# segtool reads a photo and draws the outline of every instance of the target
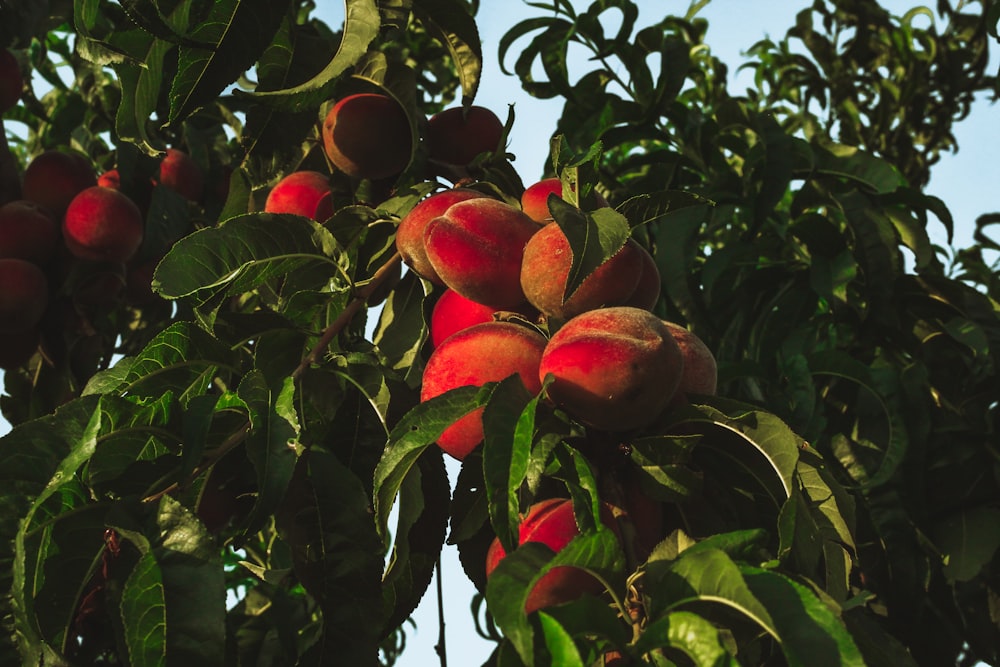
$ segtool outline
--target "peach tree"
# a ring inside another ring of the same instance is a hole
[[[346,0],[342,26],[322,23],[309,0],[13,0],[0,4],[0,101],[8,128],[0,142],[0,203],[24,212],[0,217],[0,262],[40,277],[42,289],[26,298],[14,279],[0,283],[1,410],[14,428],[0,440],[0,662],[31,665],[392,665],[405,644],[406,622],[427,590],[443,548],[456,548],[477,595],[483,637],[496,642],[490,665],[726,665],[878,666],[1000,664],[1000,471],[997,448],[1000,326],[993,212],[978,218],[972,247],[933,244],[930,226],[955,226],[945,202],[924,192],[931,170],[976,96],[999,86],[986,67],[1000,12],[994,1],[920,9],[898,18],[874,3],[814,0],[783,39],[758,41],[747,55],[755,85],[739,95],[727,87],[727,66],[712,56],[698,8],[642,25],[632,0],[536,3],[535,16],[510,27],[495,54],[484,54],[471,0]],[[521,166],[505,147],[524,119],[474,105],[485,58],[495,57],[531,95],[563,101],[548,165]],[[111,238],[121,255],[75,253],[71,232],[104,239],[95,211],[114,189],[142,213],[142,240]],[[478,324],[435,341],[431,331],[445,296],[479,305]],[[57,227],[43,258],[19,257],[28,226]],[[446,454],[438,444],[463,423],[474,436]],[[83,165],[84,176],[45,167],[49,160]],[[589,54],[582,76],[568,60],[582,49]],[[446,473],[445,456],[462,460],[454,480]],[[86,193],[87,215],[65,215]]]

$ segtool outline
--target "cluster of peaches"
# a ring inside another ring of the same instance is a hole
[[[547,198],[563,194],[559,178],[542,179],[524,191],[519,208],[472,189],[456,188],[434,194],[417,204],[399,223],[395,243],[409,269],[444,288],[431,313],[430,338],[433,350],[423,371],[421,397],[424,402],[460,386],[480,386],[516,375],[532,396],[543,391],[548,402],[588,428],[602,432],[635,432],[656,420],[664,411],[684,401],[688,394],[715,394],[717,377],[715,358],[705,344],[685,327],[661,319],[651,312],[660,294],[660,275],[651,254],[632,238],[580,283],[568,298],[563,298],[574,255],[563,229],[552,218]],[[531,507],[520,526],[520,542],[542,542],[557,552],[579,533],[570,500],[549,498]],[[598,583],[583,572],[561,567],[539,581],[525,605],[528,611],[576,597]],[[484,440],[481,408],[447,426],[437,444],[455,459],[462,460]],[[497,540],[487,555],[487,575],[505,555]],[[614,530],[622,510],[606,505],[601,519]],[[660,539],[654,528],[641,535],[647,547]]]

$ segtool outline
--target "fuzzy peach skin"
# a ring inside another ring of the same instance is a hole
[[[14,258],[0,259],[0,334],[20,334],[34,329],[44,315],[48,301],[48,283],[44,272],[36,265],[26,260]]]
[[[424,243],[428,259],[443,283],[468,299],[500,309],[515,308],[526,300],[520,284],[521,263],[526,244],[540,228],[519,210],[501,201],[488,198],[476,198],[454,204],[442,215],[429,221],[425,228]]]
[[[271,213],[283,213],[299,215],[321,222],[329,218],[333,212],[332,200],[328,176],[313,170],[302,170],[291,173],[279,180],[269,193],[265,203],[264,211]]]
[[[572,539],[580,534],[573,510],[572,502],[568,499],[554,498],[541,501],[532,505],[519,525],[518,536],[518,546],[531,542],[544,544],[557,553],[566,547]],[[575,600],[586,593],[599,594],[603,589],[602,583],[584,570],[568,566],[559,566],[552,569],[536,582],[528,596],[525,605],[525,613],[529,614],[539,609]],[[489,577],[506,554],[499,540],[495,538],[487,553],[485,574]],[[617,534],[618,530],[612,508],[605,503],[600,507],[600,521]]]
[[[402,172],[410,161],[412,137],[406,113],[397,101],[388,96],[374,93],[362,93],[348,96],[340,100],[330,109],[323,123],[322,133],[325,152],[333,165],[351,177],[369,179],[382,179]]]
[[[169,148],[159,165],[158,182],[162,185],[176,192],[190,201],[195,202],[200,201],[204,192],[204,185],[205,181],[203,172],[197,161],[188,154],[178,149]]]
[[[537,312],[527,304],[514,311],[499,311],[491,307],[467,299],[451,289],[445,289],[435,304],[431,314],[430,329],[431,345],[436,348],[447,338],[453,334],[477,324],[494,321],[499,314],[505,312],[513,312],[532,322],[537,316]]]
[[[684,359],[684,368],[677,391],[677,398],[691,394],[715,395],[717,387],[717,362],[712,352],[699,336],[685,327],[673,322],[663,321],[667,328],[678,344]]]
[[[404,263],[419,276],[438,285],[444,284],[428,259],[424,243],[424,234],[427,224],[432,220],[444,214],[452,205],[465,200],[486,197],[483,193],[467,188],[455,188],[433,194],[417,203],[399,222],[395,239],[395,243]]]
[[[66,246],[74,256],[85,260],[124,262],[133,256],[142,242],[144,231],[144,222],[140,210],[133,201],[119,191],[99,186],[94,186],[83,191],[74,198],[67,209],[63,222],[63,236]]]
[[[652,311],[659,299],[661,291],[661,277],[655,260],[648,250],[636,244],[639,250],[642,267],[638,283],[632,294],[623,305],[631,306]]]
[[[429,157],[434,160],[457,165],[467,165],[481,153],[492,152],[497,149],[503,133],[503,124],[492,111],[484,107],[472,105],[466,109],[462,107],[449,108],[434,115],[429,119],[425,138],[428,148]]]
[[[26,200],[15,200],[0,207],[0,257],[13,257],[27,260],[41,266],[47,263],[52,257],[59,241],[59,226],[46,209],[34,202]]]
[[[547,224],[554,220],[548,207],[548,200],[550,193],[562,198],[562,184],[559,177],[550,177],[541,180],[527,187],[521,196],[522,210],[539,224]],[[610,206],[607,201],[600,193],[594,193],[598,205],[602,207]]]
[[[683,358],[680,348],[662,321],[647,311],[632,307],[622,306],[588,311],[568,321],[548,341],[539,368],[540,381],[551,373],[555,380],[546,388],[549,399],[579,421],[595,428],[611,431],[623,431],[641,427],[653,421],[674,396],[683,372]]]
[[[83,190],[96,185],[96,174],[88,159],[78,153],[68,151],[48,150],[35,157],[27,166],[23,176],[23,198],[38,203],[47,209],[57,219],[62,217],[73,198]]]
[[[538,366],[546,340],[540,333],[525,326],[504,322],[488,322],[472,326],[449,337],[432,353],[425,366],[421,391],[421,401],[427,401],[452,389],[464,386],[481,386],[488,382],[501,381],[517,373],[529,394],[537,394],[541,388],[538,378]],[[437,443],[446,453],[461,461],[484,439],[481,407],[459,419],[443,432]]]
[[[567,319],[586,311],[601,307],[623,305],[630,299],[638,286],[643,268],[640,246],[631,239],[615,254],[586,277],[569,299],[562,301],[573,260],[573,255],[568,239],[556,223],[540,228],[525,247],[519,279],[521,287],[528,301],[546,316]]]

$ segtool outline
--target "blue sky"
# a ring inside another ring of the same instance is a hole
[[[522,92],[516,79],[501,74],[496,58],[497,47],[504,32],[524,17],[537,15],[540,10],[528,7],[519,0],[482,0],[478,22],[484,47],[485,69],[476,103],[494,110],[503,118],[508,104],[514,104],[517,118],[508,147],[517,157],[515,165],[526,184],[540,177],[548,157],[548,141],[562,107],[559,100],[535,100]],[[970,117],[956,128],[960,152],[944,157],[934,170],[929,192],[945,200],[956,221],[956,244],[960,247],[970,242],[976,216],[1000,209],[995,193],[997,169],[989,167],[1000,153],[1000,133],[995,132],[996,108],[983,101],[975,107]],[[765,0],[757,3],[744,0],[714,0],[700,14],[709,21],[708,42],[713,52],[729,65],[732,78],[745,50],[765,35],[778,39],[793,22],[795,13],[810,1]],[[454,547],[446,547],[443,557],[443,583],[446,613],[448,654],[451,665],[467,666],[483,664],[493,645],[477,637],[468,610],[474,589],[463,574]],[[407,647],[399,667],[426,667],[439,663],[433,647],[437,640],[437,608],[433,583],[414,617],[418,628],[407,628]],[[684,14],[688,4],[663,0],[639,0],[641,26],[657,20],[667,11]],[[343,15],[342,3],[322,2],[321,16],[332,25],[339,25]],[[893,0],[881,4],[900,15],[916,3]],[[944,244],[944,227],[931,223],[932,238]],[[0,418],[0,435],[9,431],[9,425]],[[734,91],[744,87],[745,80],[736,79]],[[452,475],[457,474],[457,464],[449,461]],[[582,8],[590,3],[574,0],[575,5]],[[998,66],[994,57],[993,70]]]

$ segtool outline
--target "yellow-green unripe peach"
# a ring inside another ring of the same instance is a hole
[[[332,198],[328,176],[314,170],[301,170],[289,174],[283,178],[272,188],[265,202],[264,212],[293,214],[311,218],[320,222],[327,220],[333,213]]]
[[[0,262],[0,334],[21,334],[35,329],[45,312],[48,301],[48,283],[44,272],[36,265],[26,260],[15,258],[2,258]]]
[[[623,306],[588,311],[569,320],[548,341],[539,368],[540,381],[551,374],[554,380],[546,390],[550,400],[580,422],[601,430],[622,431],[643,427],[653,421],[674,396],[683,372],[683,358],[680,348],[663,322],[646,310]]]
[[[406,113],[397,101],[388,96],[374,93],[353,94],[340,100],[330,109],[323,123],[322,133],[325,152],[334,166],[351,177],[377,180],[395,175],[403,171],[409,162],[411,152],[412,136]]]
[[[521,266],[525,245],[540,228],[519,210],[501,201],[488,198],[478,198],[455,203],[442,215],[429,221],[425,227],[424,246],[430,263],[444,284],[471,300],[500,309],[516,308],[526,300],[520,284]]]
[[[573,255],[568,239],[557,224],[541,227],[525,246],[520,274],[520,285],[528,301],[546,316],[568,319],[586,311],[602,307],[624,305],[632,296],[638,286],[643,268],[640,246],[630,239],[619,251],[587,276],[567,300],[563,301],[566,286],[572,265]]]
[[[96,185],[96,176],[92,166],[86,158],[78,153],[68,151],[50,150],[37,156],[27,165],[23,177],[23,198],[38,203],[47,209],[57,219],[62,217],[71,201],[83,190]]]
[[[576,537],[581,534],[574,514],[572,502],[568,499],[554,498],[541,501],[532,505],[518,527],[518,546],[531,542],[543,544],[557,553],[562,550]],[[575,600],[588,593],[598,595],[603,589],[601,582],[583,569],[567,566],[559,566],[551,569],[537,581],[529,593],[525,603],[525,613],[529,614],[539,609]],[[495,539],[488,550],[486,560],[486,575],[490,577],[506,553],[498,539]],[[600,508],[600,522],[618,535],[617,525],[612,508],[603,502]]]
[[[699,336],[688,329],[676,323],[663,321],[667,328],[679,346],[684,360],[684,366],[677,392],[677,398],[691,394],[715,395],[717,387],[717,362],[712,352]]]
[[[0,257],[13,257],[27,260],[41,266],[45,265],[52,256],[59,242],[59,226],[46,209],[35,203],[27,200],[15,200],[0,207]]]
[[[538,377],[539,363],[546,340],[540,333],[522,325],[505,322],[488,322],[469,327],[450,336],[431,354],[424,369],[421,392],[421,401],[427,401],[452,389],[465,386],[481,386],[489,382],[501,381],[513,375],[518,375],[529,393],[537,394],[541,387]],[[469,413],[450,425],[442,434],[437,442],[441,449],[458,460],[463,460],[483,439],[482,408]]]
[[[133,256],[141,244],[144,233],[144,222],[140,210],[133,201],[119,191],[95,185],[79,193],[72,201],[67,209],[63,222],[63,236],[65,244],[72,254],[78,258],[95,261],[125,262]]]
[[[489,109],[474,105],[467,108],[459,107],[450,108],[433,115],[428,121],[426,136],[429,157],[434,160],[455,165],[467,165],[481,153],[492,152],[497,149],[503,133],[503,125],[497,116]]]
[[[433,194],[416,204],[400,221],[395,238],[396,247],[404,263],[419,276],[438,285],[444,284],[428,259],[424,243],[424,234],[427,224],[432,220],[444,214],[452,205],[465,200],[486,197],[480,192],[466,188],[455,188]]]

